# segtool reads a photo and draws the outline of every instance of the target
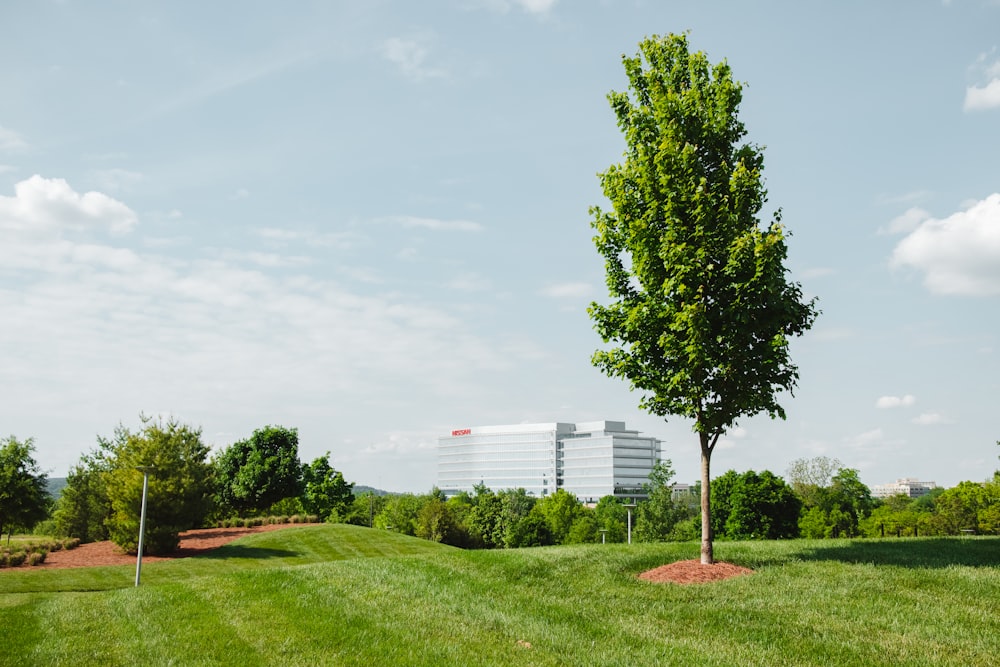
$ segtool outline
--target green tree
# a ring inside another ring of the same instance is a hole
[[[236,442],[221,452],[214,464],[216,471],[219,504],[242,516],[263,511],[284,498],[301,495],[302,470],[298,456],[298,429],[270,426],[255,430],[250,438]]]
[[[213,471],[208,459],[209,447],[202,442],[200,429],[181,424],[173,418],[166,421],[141,416],[142,428],[134,433],[120,424],[110,439],[98,438],[98,445],[107,464],[103,479],[111,512],[105,522],[110,539],[127,552],[133,553],[137,551],[143,481],[143,474],[137,470],[138,466],[152,465],[155,469],[149,474],[144,548],[147,554],[167,553],[177,548],[180,532],[201,526],[212,505]]]
[[[627,510],[620,498],[610,495],[606,495],[600,499],[594,509],[594,516],[598,531],[604,531],[604,538],[607,542],[618,543],[627,541]]]
[[[307,513],[318,515],[324,522],[332,517],[337,520],[343,520],[349,513],[354,501],[353,484],[346,482],[342,473],[331,466],[329,460],[330,453],[328,452],[302,467],[303,492],[301,499],[302,505]]]
[[[417,528],[417,520],[422,507],[428,501],[428,496],[420,496],[410,493],[390,494],[386,499],[383,508],[375,517],[374,527],[389,530],[406,535],[415,536]]]
[[[956,535],[960,534],[964,531],[980,531],[979,520],[980,514],[986,511],[992,504],[989,492],[984,484],[971,481],[963,481],[954,487],[947,489],[937,497],[935,504],[937,511],[937,523],[945,534]]]
[[[636,508],[636,524],[635,528],[636,540],[650,542],[673,540],[681,536],[675,531],[686,521],[690,519],[687,505],[675,501],[672,481],[675,473],[669,460],[662,460],[655,465],[649,476],[650,481],[646,486],[647,499],[640,502]],[[686,535],[688,531],[682,531]]]
[[[553,493],[539,499],[535,505],[534,510],[540,513],[547,523],[551,537],[554,543],[559,544],[566,542],[571,529],[576,521],[583,515],[584,509],[581,503],[575,495],[560,488]]]
[[[475,542],[487,548],[499,548],[504,546],[503,535],[503,522],[502,518],[503,506],[502,499],[490,489],[483,484],[474,485],[474,493],[471,498],[472,507],[469,512],[467,521],[471,539]]]
[[[415,535],[421,538],[455,546],[461,546],[463,539],[462,531],[451,506],[441,496],[432,494],[419,509],[415,522]]]
[[[811,508],[819,503],[819,489],[828,487],[837,471],[842,468],[842,463],[837,459],[824,456],[818,456],[811,458],[801,458],[793,460],[786,471],[786,477],[789,483],[802,500],[806,507]]]
[[[613,92],[608,96],[627,144],[624,164],[613,165],[599,177],[613,211],[591,208],[597,248],[604,257],[611,305],[590,304],[589,312],[601,339],[616,346],[594,353],[593,363],[607,374],[625,379],[644,394],[639,406],[658,416],[674,415],[692,419],[701,450],[702,563],[713,563],[709,461],[719,438],[741,418],[760,413],[785,418],[776,394],[794,389],[799,373],[789,356],[789,339],[809,329],[817,314],[813,302],[803,302],[801,286],[786,279],[786,242],[779,211],[769,225],[762,227],[759,216],[767,195],[762,183],[763,151],[744,140],[747,131],[737,115],[743,92],[725,62],[712,66],[703,52],[690,53],[684,34],[644,39],[635,58],[623,58],[631,93]]]
[[[32,437],[20,442],[14,435],[0,440],[0,536],[6,528],[8,535],[8,542],[15,527],[28,530],[47,516],[50,500],[46,483],[46,474],[42,472],[33,457],[35,448]]]
[[[556,543],[547,520],[534,506],[526,515],[509,524],[505,534],[505,547],[510,548],[519,548],[552,545]]]
[[[389,496],[382,494],[377,494],[372,490],[367,490],[362,493],[356,494],[353,501],[344,518],[344,522],[354,525],[374,527],[374,517],[381,512]]]
[[[71,468],[67,477],[67,482],[55,504],[53,515],[57,532],[61,535],[76,537],[83,542],[103,541],[109,538],[105,522],[110,514],[110,504],[107,493],[104,476],[108,469],[106,462],[101,457],[93,455],[84,455],[79,462]]]
[[[497,495],[500,500],[500,514],[498,526],[502,536],[502,545],[506,548],[515,548],[525,546],[537,546],[551,543],[551,533],[545,520],[538,512],[531,517],[531,512],[537,502],[536,498],[529,496],[524,488],[502,490]]]
[[[571,526],[569,531],[562,544],[576,544],[595,543],[600,541],[600,533],[594,510],[582,506],[581,512],[576,518]]]
[[[766,470],[759,473],[751,470],[740,474],[730,471],[713,482],[713,497],[719,497],[720,502],[728,511],[720,533],[731,539],[777,539],[797,537],[799,532],[798,522],[802,505],[801,501],[791,488],[781,478]]]

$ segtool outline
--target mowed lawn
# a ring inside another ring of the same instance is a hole
[[[143,586],[133,588],[134,567],[0,571],[0,665],[521,665],[991,665],[1000,659],[1000,539],[984,538],[745,542],[717,542],[717,558],[753,568],[756,574],[704,585],[653,584],[636,579],[639,572],[676,560],[696,558],[698,544],[568,546],[505,551],[464,551],[383,531],[340,525],[323,525],[255,534],[202,557],[143,565]]]

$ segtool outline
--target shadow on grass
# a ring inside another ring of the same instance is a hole
[[[226,545],[197,556],[198,559],[209,560],[242,559],[292,558],[300,555],[298,552],[281,549],[257,547],[240,545]]]
[[[904,538],[891,539],[856,540],[801,550],[800,557],[804,560],[834,560],[848,563],[886,565],[919,568],[943,568],[951,566],[1000,567],[1000,540],[993,538]]]

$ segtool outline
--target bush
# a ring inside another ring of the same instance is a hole
[[[45,560],[47,555],[47,551],[42,550],[38,551],[35,551],[27,555],[27,562],[29,566],[34,566],[42,564]]]

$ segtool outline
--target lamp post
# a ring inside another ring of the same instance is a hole
[[[142,559],[144,544],[144,533],[146,514],[148,483],[148,475],[156,468],[151,465],[136,466],[137,470],[143,473],[143,486],[141,506],[136,572],[135,579],[135,586],[138,587],[140,583]]]
[[[631,544],[632,532],[632,509],[638,505],[634,501],[624,505],[627,510],[627,516],[628,544]]]

